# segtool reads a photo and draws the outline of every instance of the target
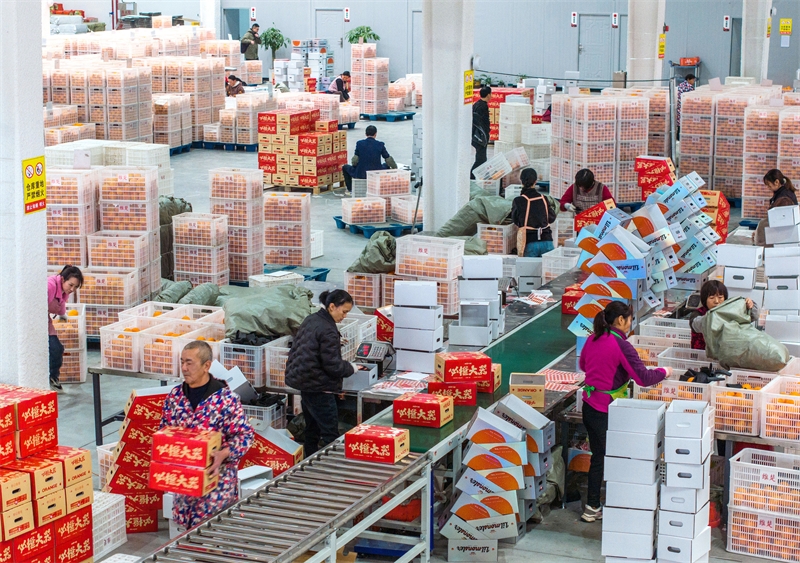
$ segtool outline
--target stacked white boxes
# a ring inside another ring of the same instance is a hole
[[[765,249],[764,261],[768,287],[764,293],[764,307],[768,312],[765,325],[765,332],[785,344],[792,356],[800,356],[800,286],[798,282],[800,273],[800,217],[800,209],[797,205],[770,209],[768,213],[769,226],[765,231],[768,244],[774,244],[772,248]]]
[[[485,346],[504,332],[505,313],[502,309],[498,285],[499,280],[503,275],[503,257],[499,255],[489,256],[465,256],[462,278],[459,282],[459,321],[451,324],[449,330],[449,341],[452,345]]]
[[[659,466],[664,446],[665,404],[658,402],[629,399],[617,399],[609,406],[605,464],[606,502],[603,511],[602,553],[607,561],[625,558],[649,561],[655,561],[657,511],[661,481]]]
[[[524,257],[518,257],[515,262],[516,272],[516,276],[518,280],[518,288],[520,295],[527,294],[541,287],[543,280],[543,259],[540,257],[536,258]]]
[[[443,307],[437,304],[437,285],[435,281],[396,281],[394,287],[394,346],[396,350],[397,369],[402,371],[406,370],[427,373],[435,373],[435,357],[437,352],[443,352]]]
[[[710,551],[711,531],[709,524],[709,512],[710,472],[714,417],[712,410],[706,401],[671,401],[666,413],[665,422],[664,457],[666,464],[666,480],[661,489],[658,543],[658,562],[692,563],[708,561]]]
[[[724,266],[723,277],[723,282],[729,291],[729,297],[735,297],[739,296],[751,298],[757,306],[762,307],[764,289],[757,289],[757,270],[763,265],[764,247],[728,244],[721,244],[716,247],[718,265]]]

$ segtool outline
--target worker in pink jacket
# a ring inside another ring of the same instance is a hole
[[[632,308],[626,303],[614,301],[594,317],[594,334],[589,337],[581,353],[579,365],[581,370],[585,372],[585,383],[583,389],[583,422],[586,427],[592,454],[588,478],[588,491],[586,507],[581,519],[587,523],[602,519],[602,507],[600,501],[600,493],[603,480],[609,405],[617,398],[627,397],[628,384],[632,378],[640,386],[646,387],[657,384],[672,374],[672,368],[667,367],[648,369],[643,363],[634,347],[626,340],[632,325]]]
[[[58,391],[62,390],[59,380],[60,371],[63,361],[64,347],[59,340],[52,320],[53,316],[65,317],[66,313],[66,304],[70,295],[83,284],[83,275],[80,269],[74,266],[66,265],[59,274],[47,278],[47,286],[49,334],[49,376],[50,386]]]

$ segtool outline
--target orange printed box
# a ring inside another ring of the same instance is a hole
[[[480,381],[476,382],[478,392],[483,393],[493,393],[498,390],[502,382],[502,364],[491,363],[492,373],[492,379],[489,381]]]
[[[33,506],[31,502],[28,502],[5,511],[0,514],[0,520],[2,520],[2,526],[3,540],[8,541],[34,529],[34,523]]]
[[[477,403],[477,382],[449,383],[435,381],[428,382],[428,392],[435,395],[446,396],[451,397],[455,406],[475,406]]]
[[[408,429],[403,429],[362,424],[349,431],[345,435],[345,457],[358,460],[392,464],[396,463],[408,455],[410,451],[410,435]]]
[[[33,503],[34,523],[36,527],[43,526],[66,516],[66,502],[64,490],[59,490],[45,496],[35,499]]]
[[[55,539],[57,543],[62,543],[84,534],[88,530],[93,530],[93,515],[91,506],[87,506],[70,514],[54,523],[55,535]]]
[[[93,552],[93,537],[92,532],[88,531],[83,534],[69,541],[59,544],[57,542],[55,551],[57,563],[85,563],[87,559],[91,560]]]
[[[126,513],[126,533],[138,533],[157,532],[159,523],[158,520],[158,510],[149,510],[130,513]]]
[[[57,462],[61,465],[63,476],[63,482],[65,487],[86,479],[90,479],[92,474],[91,457],[89,450],[62,446],[40,452],[35,458],[49,460]]]
[[[30,458],[31,459],[19,460],[4,467],[13,471],[25,473],[30,479],[31,492],[34,499],[42,497],[64,488],[63,475],[60,464],[50,460]]]
[[[329,133],[334,133],[338,131],[338,120],[322,120],[314,122],[314,127],[316,132]]]
[[[124,409],[125,418],[130,419],[148,421],[151,423],[158,423],[161,418],[163,404],[171,388],[167,387],[156,387],[138,390],[133,390],[128,400]]]
[[[49,524],[37,528],[17,537],[12,540],[13,552],[14,561],[27,561],[32,558],[43,553],[52,552],[55,547],[55,533],[53,524]]]
[[[440,428],[452,420],[454,415],[454,406],[452,397],[434,394],[412,392],[403,394],[393,401],[393,420],[395,424]]]
[[[222,448],[222,434],[217,431],[197,429],[187,429],[172,427],[168,427],[153,433],[152,446],[152,462],[156,462],[187,466],[188,467],[205,468],[213,464],[213,455]]]
[[[33,499],[31,488],[31,478],[29,474],[25,472],[6,469],[0,469],[0,512],[8,510],[16,506],[29,502]]]
[[[383,341],[392,342],[394,334],[394,326],[392,310],[392,306],[387,306],[376,310],[375,315],[377,318],[377,334],[378,340]]]
[[[526,463],[527,459],[526,443],[523,441],[518,442],[514,442],[491,444],[471,444],[464,457],[463,464],[472,469],[478,471],[516,466],[520,467]]]
[[[201,497],[207,495],[216,488],[219,479],[218,475],[212,476],[209,470],[205,468],[188,467],[152,461],[149,473],[149,485],[152,489],[195,497]]]
[[[91,479],[86,479],[65,488],[66,504],[66,513],[71,514],[85,507],[90,506],[93,502],[93,488]]]
[[[544,407],[545,401],[545,390],[546,376],[537,374],[511,373],[509,380],[509,392],[519,398],[527,404],[535,408],[540,408]]]
[[[112,455],[112,462],[122,468],[131,470],[148,471],[151,460],[150,452],[145,449],[138,449],[126,447],[124,443],[120,442]]]
[[[56,421],[52,421],[33,427],[28,427],[22,430],[15,432],[15,451],[17,459],[22,459],[33,455],[37,453],[54,447],[58,445],[58,430]]]
[[[478,352],[447,352],[445,353],[437,353],[435,357],[435,376],[437,380],[451,383],[474,381],[491,381],[493,377],[491,365],[491,358],[485,354]]]

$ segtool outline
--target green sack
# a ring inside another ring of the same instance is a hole
[[[163,291],[153,300],[157,302],[176,303],[192,290],[192,285],[190,281],[175,282],[165,290]]]
[[[290,285],[284,285],[265,289],[265,291],[254,291],[250,296],[231,297],[224,301],[226,337],[233,338],[237,332],[272,338],[283,336],[294,335],[305,318],[318,310],[318,306],[312,304],[313,293],[306,288]]]
[[[395,268],[396,252],[396,239],[390,233],[383,231],[377,231],[372,236],[367,243],[358,259],[348,268],[347,272],[362,273],[370,273],[374,274],[383,273],[389,273],[393,272]]]
[[[486,196],[474,199],[461,208],[436,234],[441,237],[464,236],[471,236],[477,234],[477,227],[478,223],[498,225],[510,222],[512,202],[496,196]]]
[[[218,285],[211,283],[205,283],[194,288],[177,302],[180,304],[211,305],[215,305],[220,292]]]
[[[738,297],[726,301],[710,311],[704,316],[702,330],[706,344],[706,353],[709,358],[717,360],[725,369],[738,368],[772,372],[777,372],[786,365],[790,357],[785,346],[774,338],[752,326],[749,312],[747,311],[744,298]]]

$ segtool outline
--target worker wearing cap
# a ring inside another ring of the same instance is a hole
[[[397,164],[385,148],[385,144],[377,139],[377,128],[373,125],[366,127],[366,138],[357,142],[352,160],[352,165],[344,165],[342,169],[348,193],[352,190],[352,179],[366,179],[368,171],[380,170],[389,168],[393,169],[397,169]],[[386,160],[384,165],[381,159]]]

